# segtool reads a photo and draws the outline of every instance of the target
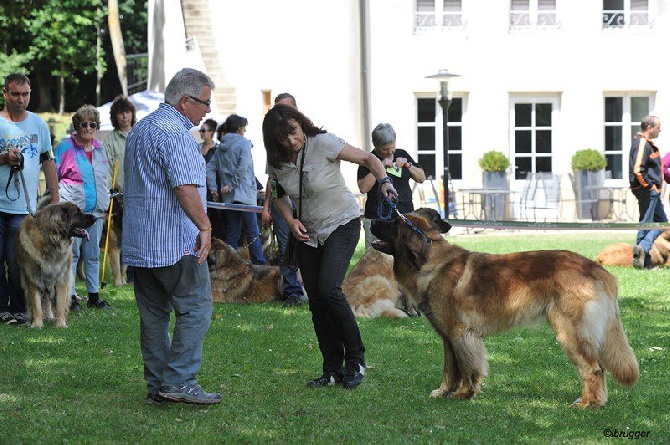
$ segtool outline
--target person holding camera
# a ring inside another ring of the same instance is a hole
[[[40,163],[44,174],[47,187],[51,192],[51,203],[59,202],[58,184],[51,146],[51,136],[44,120],[26,109],[30,101],[31,87],[29,78],[23,74],[15,73],[5,77],[3,89],[5,106],[0,115],[0,171],[0,214],[0,323],[9,324],[28,325],[29,321],[25,313],[25,298],[20,283],[20,274],[15,252],[15,245],[19,224],[30,212],[36,210]],[[25,184],[15,184],[15,175]],[[26,189],[29,196],[23,196]]]

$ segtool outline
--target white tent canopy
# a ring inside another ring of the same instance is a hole
[[[161,92],[157,92],[145,90],[129,96],[129,100],[134,104],[137,109],[136,115],[138,121],[150,113],[158,108],[160,103],[164,101],[164,94]],[[97,139],[102,139],[105,135],[113,130],[110,113],[112,102],[105,103],[97,108],[100,114],[101,126],[99,132],[96,136]]]

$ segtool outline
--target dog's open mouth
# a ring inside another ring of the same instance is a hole
[[[393,255],[394,251],[391,245],[388,243],[382,240],[377,239],[372,242],[371,245],[373,248],[383,253],[385,253],[389,255]]]
[[[75,237],[82,238],[86,238],[86,240],[90,240],[89,234],[86,229],[78,228],[71,228],[70,233],[70,235]]]

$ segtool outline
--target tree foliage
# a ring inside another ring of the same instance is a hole
[[[92,103],[95,99],[96,70],[99,63],[106,72],[108,64],[114,64],[107,29],[107,0],[13,0],[8,2],[0,2],[0,74],[4,75],[17,71],[25,72],[49,85],[40,85],[40,89],[45,95],[57,90],[60,77],[66,90],[62,93],[75,98],[78,102],[71,107],[76,108],[85,101]],[[119,0],[119,8],[127,53],[146,52],[147,1]],[[114,96],[120,88],[114,67],[112,75],[103,78],[115,84],[102,88]],[[98,35],[102,38],[101,51],[96,50]],[[77,89],[80,82],[85,91]]]

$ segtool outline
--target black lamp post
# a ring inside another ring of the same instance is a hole
[[[449,149],[448,126],[448,109],[450,102],[448,91],[448,80],[453,77],[459,77],[459,75],[450,73],[445,69],[440,69],[437,74],[426,76],[426,78],[440,80],[440,97],[438,102],[442,108],[443,120],[443,158],[444,172],[442,177],[444,201],[443,205],[445,217],[445,219],[449,219]]]

